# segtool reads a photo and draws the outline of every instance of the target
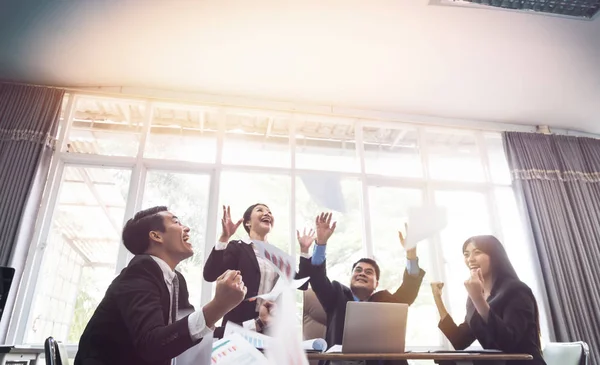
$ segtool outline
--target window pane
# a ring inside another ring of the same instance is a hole
[[[219,207],[230,204],[232,220],[236,221],[242,218],[244,211],[251,205],[258,203],[266,204],[271,210],[274,220],[273,228],[268,237],[269,242],[285,251],[290,252],[290,182],[290,177],[285,175],[276,175],[225,171],[221,174],[220,201]],[[249,236],[241,225],[232,239],[241,239]],[[217,231],[217,238],[222,231],[220,220],[222,213],[222,209],[218,210],[219,217]]]
[[[484,135],[490,166],[490,173],[493,182],[503,184],[511,184],[511,177],[502,141],[501,135],[497,133],[487,133]]]
[[[406,264],[406,254],[399,241],[398,231],[404,231],[404,225],[408,220],[408,212],[410,207],[417,207],[422,205],[422,191],[418,189],[409,189],[382,187],[369,187],[371,227],[375,258],[381,269],[381,275],[378,290],[384,289],[394,293],[401,285]],[[422,285],[416,300],[410,307],[409,313],[406,342],[406,346],[441,346],[441,336],[437,326],[439,319],[430,288],[431,266],[431,254],[428,242],[421,242],[418,247],[419,266],[429,274],[424,277]]]
[[[67,138],[66,152],[107,155],[114,156],[137,156],[145,109],[144,104],[122,100],[80,97],[75,107],[73,122]]]
[[[389,176],[416,177],[422,177],[423,172],[418,142],[418,133],[416,129],[392,129],[368,127],[364,127],[363,131],[363,135],[365,155],[365,167],[367,173]]]
[[[436,191],[435,196],[436,204],[446,207],[448,216],[448,225],[441,233],[441,245],[444,258],[446,279],[444,289],[449,295],[450,302],[446,303],[451,314],[457,322],[464,319],[466,308],[467,293],[464,287],[464,280],[469,277],[469,272],[464,262],[462,251],[462,245],[469,237],[484,234],[492,234],[486,196],[482,193],[466,191]]]
[[[25,337],[25,343],[42,343],[49,336],[70,343],[77,343],[88,321],[102,298],[108,286],[115,276],[115,268],[130,180],[130,170],[124,170],[68,166],[64,169],[61,188],[48,237],[43,260],[34,295],[34,300]]]
[[[352,124],[332,124],[309,121],[297,122],[296,131],[296,167],[302,169],[359,172],[359,165],[356,156],[355,138],[354,127]]]
[[[215,161],[217,140],[217,129],[218,121],[215,115],[199,109],[192,109],[181,106],[161,105],[154,107],[149,136],[145,147],[144,156],[149,158],[181,160],[186,161],[211,163]]]
[[[333,212],[333,221],[337,221],[337,227],[327,246],[327,271],[330,279],[339,281],[345,285],[349,285],[352,263],[362,257],[366,256],[363,248],[362,237],[362,214],[360,206],[360,197],[362,193],[360,182],[354,179],[346,179],[341,181],[341,194],[344,200],[345,213]],[[296,226],[300,231],[305,227],[314,229],[316,216],[323,211],[332,211],[325,206],[323,194],[332,194],[326,191],[320,193],[313,192],[309,193],[301,177],[296,179]],[[311,179],[318,179],[318,175],[311,175]]]
[[[226,130],[223,151],[223,163],[228,164],[261,166],[290,167],[289,130],[289,121],[281,119],[233,114],[227,115]]]
[[[194,256],[180,263],[178,267],[188,281],[188,288],[192,305],[198,306],[201,302],[201,287],[197,284],[202,282],[202,274],[204,259],[204,252],[206,225],[208,210],[208,199],[210,180],[209,175],[201,175],[156,171],[149,171],[146,177],[142,209],[163,205],[180,218],[181,223],[190,228],[190,238],[194,251]],[[192,286],[189,283],[197,283]]]
[[[427,145],[427,149],[429,156],[429,169],[431,178],[435,179],[461,181],[476,182],[481,182],[485,180],[483,166],[475,135],[473,132],[458,130],[433,129],[425,131],[425,138]]]

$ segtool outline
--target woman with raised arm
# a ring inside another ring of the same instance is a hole
[[[209,282],[215,281],[226,270],[239,270],[244,278],[244,282],[248,290],[245,298],[250,298],[271,292],[279,276],[272,264],[258,255],[257,244],[268,242],[268,235],[273,227],[274,217],[269,207],[265,204],[257,203],[248,207],[244,213],[242,218],[235,222],[231,220],[230,207],[223,206],[222,231],[220,238],[211,252],[205,264],[203,274],[205,280]],[[249,329],[261,332],[269,325],[271,305],[258,298],[255,302],[245,300],[223,318],[223,328],[228,321],[232,321]],[[248,235],[240,240],[229,240],[241,224]],[[215,337],[222,337],[222,328],[215,331]],[[300,289],[306,290],[307,284]],[[299,240],[304,238],[298,236]]]
[[[530,288],[519,279],[500,241],[493,235],[470,237],[463,245],[464,261],[470,272],[468,279],[464,283],[468,296],[466,307],[467,311],[465,321],[457,326],[443,304],[442,297],[443,283],[431,283],[434,299],[440,315],[439,327],[457,351],[465,349],[477,339],[484,349],[493,349],[508,353],[521,353],[533,355],[533,361],[511,362],[517,365],[545,365],[541,351],[539,314],[536,300]]]

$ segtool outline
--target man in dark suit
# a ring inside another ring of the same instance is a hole
[[[238,271],[229,270],[218,278],[214,299],[197,312],[189,302],[187,285],[183,276],[174,269],[178,263],[194,255],[189,236],[190,229],[182,224],[166,207],[155,207],[139,212],[125,224],[122,234],[123,244],[135,256],[128,265],[113,281],[82,334],[74,365],[151,365],[167,365],[174,358],[201,341],[203,337],[211,332],[216,322],[242,301],[247,291]],[[192,312],[181,319],[178,314],[183,312]]]
[[[361,259],[353,264],[350,288],[336,281],[331,282],[327,276],[326,271],[325,251],[328,240],[335,230],[336,223],[331,223],[332,213],[322,213],[316,220],[316,243],[311,257],[308,250],[312,242],[306,241],[301,241],[300,273],[310,273],[310,284],[327,315],[326,339],[328,346],[342,344],[347,302],[354,301],[389,302],[412,304],[416,298],[425,272],[419,268],[416,247],[407,251],[407,269],[405,270],[402,284],[394,294],[384,291],[375,292],[380,276],[380,268],[374,260],[366,258]],[[404,245],[404,237],[399,233],[401,243]],[[376,360],[373,364],[379,364]],[[407,362],[397,362],[402,364]]]

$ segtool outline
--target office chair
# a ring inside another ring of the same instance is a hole
[[[543,357],[547,365],[587,365],[589,356],[589,346],[584,341],[577,341],[579,342],[557,343],[548,343],[543,350]]]
[[[45,341],[44,346],[44,350],[46,362],[46,365],[69,365],[67,353],[65,348],[62,344],[58,342],[52,337],[48,337]]]

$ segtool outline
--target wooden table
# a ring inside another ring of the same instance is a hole
[[[423,360],[444,361],[498,361],[533,360],[532,356],[528,354],[483,353],[446,352],[406,352],[408,353],[388,354],[365,353],[361,354],[337,353],[307,353],[308,360]]]

